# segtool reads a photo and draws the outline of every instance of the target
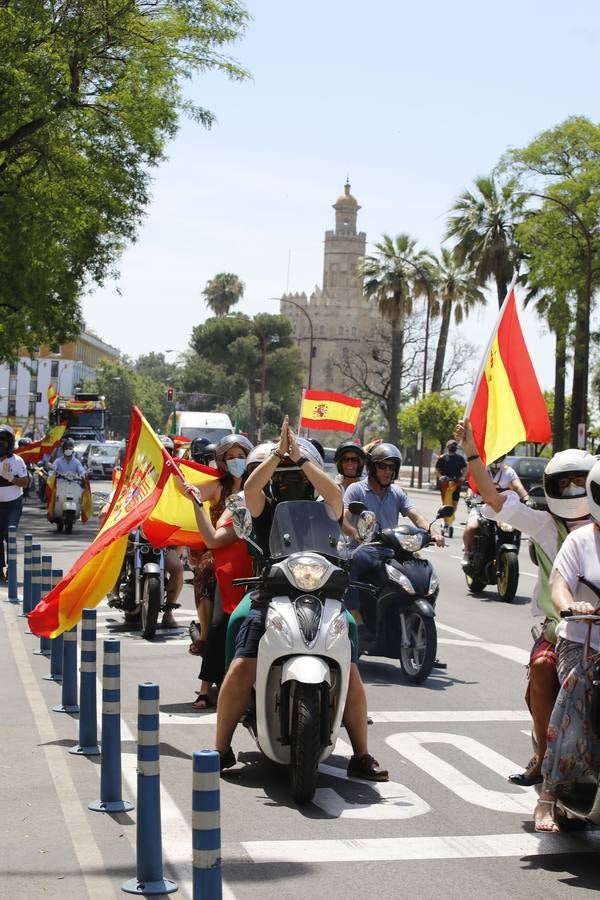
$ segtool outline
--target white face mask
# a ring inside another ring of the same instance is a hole
[[[70,458],[73,454],[73,450],[68,448],[64,450],[63,455],[68,458],[69,456]]]
[[[244,473],[246,469],[246,458],[234,458],[236,459],[227,460],[226,464],[228,471],[232,476],[237,478],[241,477]]]
[[[572,483],[563,490],[560,496],[564,498],[585,496],[586,492],[585,488]]]

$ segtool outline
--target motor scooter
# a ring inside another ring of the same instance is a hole
[[[59,532],[63,531],[71,535],[75,521],[81,517],[81,502],[83,491],[82,481],[80,476],[70,472],[63,475],[56,474],[54,503],[52,513],[52,520],[56,525]]]
[[[478,594],[488,585],[496,585],[501,600],[511,602],[516,595],[519,579],[519,551],[522,533],[508,523],[497,522],[480,514],[478,530],[474,540],[473,546],[462,565],[468,587],[471,593]],[[466,500],[468,508],[483,504]]]
[[[245,718],[245,724],[262,753],[275,762],[289,767],[292,797],[299,804],[309,803],[314,794],[319,764],[333,752],[345,708],[351,665],[351,648],[347,616],[343,606],[343,598],[349,583],[346,552],[337,548],[341,533],[339,524],[324,503],[309,501],[280,502],[276,507],[270,534],[269,556],[259,577],[232,580],[234,584],[243,584],[259,590],[266,604],[264,633],[259,644],[252,708]],[[251,542],[252,521],[247,510],[240,506],[232,510],[235,533]]]
[[[166,600],[166,586],[169,577],[165,572],[165,551],[161,548],[156,548],[149,544],[139,527],[130,533],[121,573],[116,590],[108,596],[108,606],[122,610],[128,623],[140,623],[142,636],[148,640],[152,640],[156,632],[159,613],[164,607]]]

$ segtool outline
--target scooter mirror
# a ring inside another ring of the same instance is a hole
[[[242,506],[232,509],[232,519],[234,531],[238,537],[246,539],[250,536],[252,529],[252,519],[248,510]]]
[[[361,501],[353,501],[349,504],[348,508],[351,514],[355,515],[359,515],[361,513],[366,510],[366,505]]]
[[[357,525],[357,531],[362,542],[369,542],[372,538],[375,532],[377,526],[377,522],[375,512],[364,509],[360,514]]]
[[[436,520],[438,519],[447,518],[451,517],[454,513],[454,509],[452,505],[445,505],[439,509],[436,515]]]

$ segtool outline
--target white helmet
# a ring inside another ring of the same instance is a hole
[[[265,442],[254,447],[247,456],[246,465],[246,470],[249,474],[254,468],[260,464],[277,448],[278,444],[271,442]]]
[[[572,484],[561,492],[559,486],[559,479],[563,479],[567,476],[583,476],[587,477],[595,463],[595,458],[585,450],[577,449],[568,449],[557,453],[551,458],[544,472],[544,489],[548,504],[549,511],[554,515],[564,520],[574,520],[587,517],[590,513],[588,498],[585,487]]]
[[[600,522],[600,460],[596,459],[593,466],[590,471],[586,483],[586,489],[589,506],[589,511],[592,517],[596,522]]]

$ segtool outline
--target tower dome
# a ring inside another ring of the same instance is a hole
[[[356,234],[357,213],[360,207],[355,197],[351,194],[349,181],[347,178],[344,188],[344,193],[340,195],[333,206],[336,213],[336,234]]]

